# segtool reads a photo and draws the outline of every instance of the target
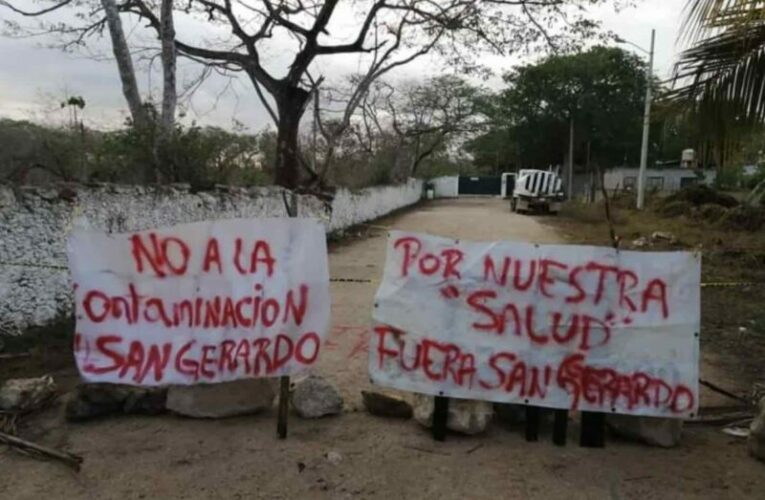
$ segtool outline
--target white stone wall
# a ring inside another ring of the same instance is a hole
[[[422,196],[422,181],[411,179],[406,183],[400,185],[369,188],[353,192],[342,188],[337,192],[333,201],[332,212],[329,229],[333,231],[341,230],[352,226],[378,218],[400,208],[411,205],[419,201]]]
[[[285,216],[282,189],[274,187],[262,188],[227,188],[213,192],[191,193],[184,187],[101,186],[97,187],[62,186],[47,188],[22,188],[16,190],[0,185],[0,334],[17,334],[32,326],[44,325],[72,311],[72,305],[65,249],[66,238],[73,227],[86,227],[111,232],[121,232],[163,227],[202,220],[247,217]],[[340,230],[381,216],[418,201],[421,194],[421,182],[412,180],[406,184],[366,189],[358,193],[339,190],[331,208],[313,196],[299,196],[299,216],[317,218],[330,231]]]

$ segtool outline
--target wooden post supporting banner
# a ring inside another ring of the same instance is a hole
[[[280,386],[278,406],[277,428],[277,432],[279,439],[286,439],[288,430],[289,397],[290,385],[290,376],[280,376]],[[286,211],[289,217],[293,218],[298,216],[298,200],[297,195],[294,191],[290,192],[290,198],[288,201],[286,193],[283,190],[282,195]]]
[[[580,447],[602,448],[605,446],[605,414],[601,412],[581,412],[581,424]]]
[[[554,413],[553,435],[552,439],[554,444],[558,446],[565,446],[567,437],[568,411],[566,410],[556,409]]]
[[[434,408],[432,432],[434,441],[445,441],[447,431],[447,427],[449,403],[449,397],[436,396],[434,402]]]
[[[540,408],[535,406],[526,406],[526,415],[525,436],[526,440],[530,442],[537,441],[538,439],[540,423]]]
[[[280,387],[278,407],[278,416],[277,427],[278,437],[281,439],[286,439],[288,426],[288,417],[290,380],[290,376],[282,376],[280,379]]]

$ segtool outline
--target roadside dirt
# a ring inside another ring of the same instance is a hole
[[[43,462],[0,448],[0,499],[75,498],[121,499],[130,498],[284,498],[415,498],[419,499],[548,498],[762,498],[765,491],[765,465],[747,457],[744,441],[723,435],[716,427],[687,426],[681,446],[667,451],[609,438],[606,449],[585,449],[577,446],[578,428],[570,425],[568,447],[554,447],[546,430],[537,444],[524,441],[522,429],[507,428],[497,423],[484,435],[473,437],[450,435],[445,443],[436,443],[416,422],[374,418],[361,410],[360,390],[368,387],[366,345],[372,299],[383,269],[387,229],[396,228],[475,240],[509,239],[546,243],[563,241],[562,233],[551,228],[552,219],[511,214],[506,203],[495,199],[470,198],[426,203],[413,210],[354,230],[347,241],[330,246],[331,276],[353,281],[333,282],[333,317],[331,333],[318,371],[339,385],[346,399],[347,411],[339,417],[310,421],[291,417],[289,439],[277,440],[275,413],[215,421],[188,420],[172,416],[112,418],[78,425],[65,423],[58,407],[25,422],[21,435],[83,455],[86,461],[79,476],[57,463]],[[339,453],[343,459],[335,465],[325,458],[330,450]],[[55,367],[58,375],[72,377],[72,368]],[[702,406],[709,404],[708,395],[702,394]],[[30,363],[37,370],[45,365]]]

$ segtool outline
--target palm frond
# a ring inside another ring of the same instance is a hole
[[[707,36],[711,36],[724,29],[746,26],[765,20],[765,0],[688,0],[684,9],[684,20],[682,24],[678,41],[688,43],[693,43]]]
[[[690,0],[686,7],[686,18],[682,30],[694,40],[692,45],[682,53],[674,71],[674,81],[677,86],[667,94],[670,100],[715,116],[719,119],[736,120],[740,123],[761,121],[765,119],[765,0]]]

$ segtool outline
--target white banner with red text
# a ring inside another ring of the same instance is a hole
[[[394,231],[389,236],[384,276],[376,295],[368,372],[374,383],[403,390],[450,397],[525,404],[553,408],[681,418],[693,417],[697,413],[700,311],[700,255],[688,252],[634,252],[602,247],[563,245],[539,245],[515,242],[467,242],[422,234]]]
[[[70,237],[67,250],[75,291],[76,322],[75,357],[80,373],[88,381],[150,386],[177,384],[213,383],[253,377],[274,377],[302,372],[315,365],[327,330],[330,312],[329,279],[325,233],[321,225],[314,220],[273,218],[211,221],[186,224],[164,229],[121,234],[75,231]]]

